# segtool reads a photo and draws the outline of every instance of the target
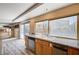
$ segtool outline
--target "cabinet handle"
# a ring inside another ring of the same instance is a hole
[[[34,41],[37,42],[37,39]]]
[[[52,47],[52,44],[50,42],[50,47]]]

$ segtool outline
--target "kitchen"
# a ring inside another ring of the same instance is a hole
[[[4,46],[5,53],[2,55],[6,54],[4,55],[8,54],[7,55],[9,54],[18,55],[22,53],[26,55],[32,54],[37,55],[79,55],[79,34],[78,36],[79,32],[79,3],[37,3],[35,4],[31,3],[29,4],[19,5],[20,6],[22,7],[20,8],[19,9],[18,4],[16,4],[17,8],[14,7],[13,9],[18,9],[17,11],[23,8],[24,8],[24,9],[25,11],[17,17],[13,19],[11,18],[12,19],[12,23],[7,23],[7,25],[3,26],[8,29],[9,30],[7,30],[10,36],[9,35],[8,40],[6,40],[7,38],[2,41]],[[3,4],[3,6],[7,6],[7,4]],[[28,10],[25,10],[28,6],[30,6],[30,7],[26,9]],[[12,48],[13,45],[10,44],[14,44],[14,48],[13,46]],[[17,42],[19,41],[21,40],[21,42]],[[12,4],[11,8],[13,6]],[[27,6],[26,6],[24,5],[29,5]],[[16,16],[15,13],[14,16]],[[11,38],[12,40],[12,41],[10,40]],[[29,50],[29,53],[26,53],[28,52]],[[11,42],[14,41],[16,42]],[[24,50],[21,50],[22,49]],[[10,52],[7,52],[8,51]],[[20,51],[22,52],[19,52]],[[10,53],[11,52],[13,53]]]
[[[74,5],[70,5],[72,6],[66,6],[68,7],[61,8],[55,11],[54,13],[52,12],[47,13],[36,17],[31,19],[31,21],[26,24],[28,24],[30,23],[30,26],[29,25],[26,27],[28,28],[30,27],[30,32],[28,29],[28,31],[25,35],[25,39],[26,43],[25,43],[27,47],[27,49],[31,50],[33,52],[38,55],[47,55],[45,54],[50,55],[72,55],[79,54],[79,47],[78,32],[78,22],[79,16],[78,14],[74,14],[75,12],[74,8],[75,9],[76,9]],[[72,13],[73,12],[68,10],[70,9],[71,10],[73,9],[74,12]],[[52,15],[58,15],[53,17],[52,16]]]

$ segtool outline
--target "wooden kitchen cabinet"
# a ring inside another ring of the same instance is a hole
[[[43,49],[40,43],[42,43],[42,41],[41,40],[37,40],[36,38],[35,43],[36,54],[38,54],[42,55],[42,51]]]
[[[37,39],[36,38],[35,44],[36,42],[35,46],[36,44],[36,54],[41,55],[51,55],[53,51],[51,43],[43,40]]]
[[[69,47],[68,50],[68,55],[79,55],[79,49],[77,49]]]

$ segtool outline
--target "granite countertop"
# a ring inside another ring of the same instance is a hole
[[[75,48],[79,49],[79,40],[74,39],[76,40],[73,39],[61,38],[48,36],[39,34],[26,34],[26,36],[33,37],[34,38],[38,38],[42,40],[50,41],[51,42],[60,44],[64,45]]]

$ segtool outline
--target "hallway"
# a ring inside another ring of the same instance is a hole
[[[31,51],[26,50],[26,48],[24,44],[24,41],[21,39],[12,38],[10,39],[3,40],[3,55],[33,55],[33,53],[29,52]]]

